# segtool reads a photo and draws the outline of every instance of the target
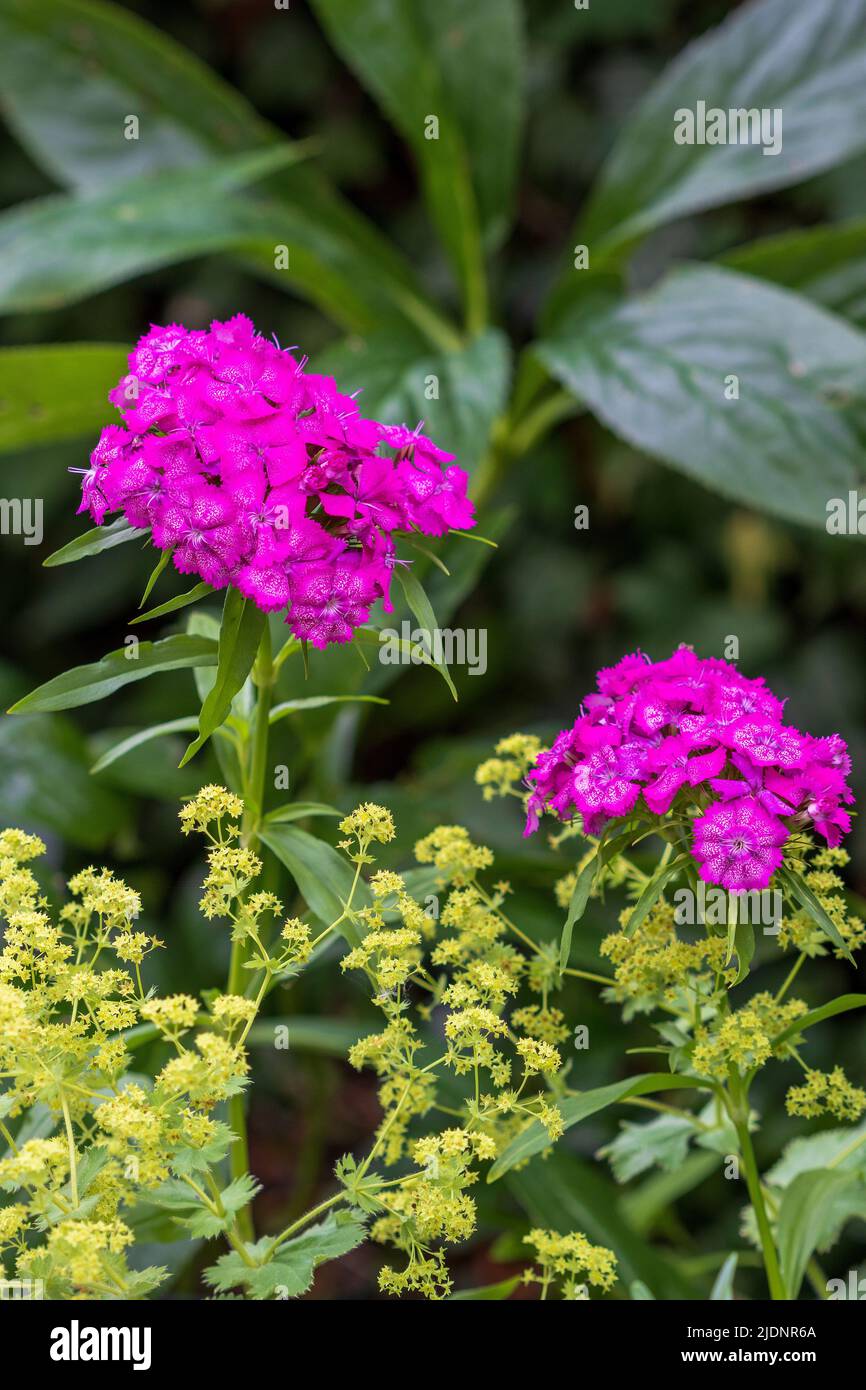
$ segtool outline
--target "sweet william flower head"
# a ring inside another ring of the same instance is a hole
[[[465,472],[418,429],[384,424],[361,416],[355,397],[343,393],[332,379],[308,372],[306,362],[258,335],[249,319],[239,314],[204,331],[189,331],[180,325],[151,328],[129,356],[129,373],[109,395],[125,423],[106,426],[82,476],[81,510],[100,526],[109,513],[120,512],[133,527],[149,530],[155,547],[170,551],[177,571],[198,576],[217,590],[232,585],[266,612],[286,611],[292,634],[321,648],[348,641],[380,598],[388,609],[397,534],[419,531],[434,537],[475,525]]]
[[[597,690],[585,698],[573,726],[560,732],[549,751],[539,752],[527,774],[527,835],[536,830],[542,812],[549,811],[565,822],[578,816],[585,835],[598,835],[609,821],[633,812],[662,817],[674,810],[692,821],[692,851],[704,880],[738,892],[765,888],[783,859],[784,848],[793,831],[811,828],[834,847],[850,829],[851,791],[845,779],[851,768],[846,746],[839,734],[815,738],[783,723],[784,706],[760,678],[748,680],[730,662],[700,657],[683,645],[665,660],[654,663],[637,651],[598,673]],[[506,794],[512,787],[495,760],[478,772],[486,795]]]

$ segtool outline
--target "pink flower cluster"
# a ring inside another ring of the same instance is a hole
[[[749,680],[723,659],[699,659],[691,649],[682,645],[670,658],[653,664],[641,652],[626,656],[616,666],[598,672],[597,692],[586,697],[575,725],[559,734],[550,750],[541,754],[527,777],[531,785],[526,833],[536,830],[540,813],[548,809],[565,821],[580,813],[585,833],[596,836],[609,819],[625,816],[636,808],[640,797],[652,815],[664,816],[680,796],[680,805],[701,808],[694,820],[691,849],[704,881],[737,891],[765,888],[782,861],[785,842],[796,827],[811,827],[833,846],[850,830],[850,816],[842,807],[855,799],[845,779],[851,767],[844,740],[838,735],[816,739],[782,723],[783,705],[760,679]]]
[[[154,546],[171,550],[174,565],[182,573],[195,574],[218,590],[231,584],[265,611],[290,610],[286,620],[295,636],[321,647],[349,640],[379,597],[388,611],[396,532],[418,531],[435,536],[474,525],[465,472],[420,432],[363,418],[354,399],[340,392],[332,379],[306,371],[307,363],[259,336],[250,320],[241,314],[206,331],[188,331],[181,326],[153,327],[129,356],[130,372],[109,395],[125,422],[104,429],[83,478],[81,507],[100,525],[108,512],[122,512],[133,527],[150,529]]]

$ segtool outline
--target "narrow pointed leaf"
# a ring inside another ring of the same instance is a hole
[[[182,634],[168,637],[156,642],[141,642],[137,648],[124,648],[113,651],[96,663],[74,668],[40,686],[12,706],[10,713],[25,712],[49,712],[82,706],[102,699],[126,685],[164,671],[217,665],[217,644],[209,639]]]

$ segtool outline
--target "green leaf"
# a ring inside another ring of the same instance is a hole
[[[665,1256],[632,1230],[622,1214],[616,1188],[602,1171],[570,1154],[557,1149],[546,1160],[530,1164],[519,1172],[508,1174],[507,1185],[529,1217],[532,1225],[565,1233],[575,1230],[583,1231],[589,1239],[614,1250],[616,1254],[618,1279],[627,1287],[637,1279],[661,1299],[694,1298],[694,1287]]]
[[[338,808],[322,803],[307,801],[291,802],[270,812],[263,818],[267,824],[275,824],[288,823],[308,817],[340,817],[344,814]]]
[[[466,345],[447,351],[433,351],[418,333],[388,331],[375,333],[364,338],[354,337],[328,349],[317,358],[317,369],[336,378],[347,392],[362,388],[361,409],[368,415],[386,421],[414,424],[424,420],[425,431],[443,448],[455,454],[458,463],[473,476],[486,450],[494,423],[506,407],[512,353],[505,335],[492,328]]]
[[[447,1301],[503,1301],[509,1299],[511,1295],[521,1284],[522,1278],[518,1275],[495,1283],[459,1291],[450,1295]]]
[[[797,1298],[806,1267],[814,1251],[833,1242],[844,1223],[853,1216],[866,1217],[866,1184],[856,1172],[824,1169],[801,1173],[785,1190],[780,1207],[777,1228],[777,1240],[782,1277],[789,1299]]]
[[[522,103],[520,8],[515,0],[474,0],[469,8],[460,0],[441,0],[434,10],[409,0],[314,0],[314,7],[336,49],[371,92],[411,147],[418,164],[428,207],[465,291],[471,322],[479,324],[486,310],[482,242],[497,243],[507,227],[513,196]],[[429,125],[431,115],[439,122],[435,131]]]
[[[836,925],[801,876],[783,864],[778,871],[778,875],[792,896],[809,916],[851,964],[855,964],[853,956],[844,941]]]
[[[136,616],[129,621],[133,625],[165,616],[192,604],[213,592],[212,586],[203,581],[197,584],[191,589],[164,602],[156,607]]]
[[[570,900],[567,915],[562,931],[560,945],[560,971],[565,970],[569,959],[574,925],[581,919],[585,911],[598,867],[598,857],[596,852],[588,861],[577,876]]]
[[[128,348],[118,345],[75,343],[63,345],[0,349],[0,453],[71,439],[98,431],[105,422],[109,412],[108,393],[127,369]]]
[[[864,474],[863,443],[845,403],[862,389],[866,338],[850,326],[794,294],[717,267],[688,267],[673,273],[647,296],[596,312],[576,312],[536,351],[554,376],[632,446],[670,464],[716,493],[787,519],[824,528],[829,498],[846,496]],[[739,399],[725,399],[726,381],[738,378]]]
[[[711,1089],[709,1083],[681,1075],[664,1073],[647,1073],[599,1088],[574,1095],[557,1102],[566,1129],[609,1106],[637,1096],[677,1089]],[[516,1137],[492,1165],[487,1178],[487,1182],[494,1182],[519,1163],[550,1146],[551,1141],[545,1128],[538,1121],[534,1121]]]
[[[276,1017],[258,1021],[252,1025],[247,1038],[247,1046],[275,1048],[276,1029],[286,1029],[287,1050],[326,1056],[344,1058],[353,1044],[366,1032],[366,1026],[359,1022],[323,1017],[306,1017],[293,1015],[285,1018]]]
[[[351,891],[354,873],[348,862],[330,845],[293,826],[265,823],[260,832],[260,838],[290,872],[309,908],[324,926],[329,926],[340,918]],[[337,928],[351,946],[360,944],[360,934],[352,921],[346,917]],[[355,908],[369,906],[372,900],[366,885],[360,879],[352,902]]]
[[[764,1175],[764,1181],[774,1187],[785,1188],[800,1174],[814,1169],[825,1168],[856,1171],[861,1177],[866,1177],[866,1120],[846,1128],[840,1127],[797,1138],[786,1145],[781,1157]]]
[[[785,1028],[771,1040],[774,1049],[791,1037],[795,1037],[829,1018],[854,1009],[866,1007],[866,994],[852,994],[840,996],[826,1004],[810,1011]]]
[[[171,547],[160,551],[160,556],[149,577],[139,604],[139,609],[143,608],[160,577],[170,562],[173,554]]]
[[[381,705],[388,705],[389,701],[385,698],[369,695],[345,695],[339,696],[325,695],[299,698],[280,703],[273,708],[270,713],[269,722],[273,724],[290,715],[318,709],[337,703],[371,703]]]
[[[765,237],[737,247],[720,258],[721,263],[731,269],[795,290],[862,328],[866,326],[866,217],[831,225],[816,227]]]
[[[226,592],[220,628],[216,679],[203,702],[199,718],[199,736],[190,743],[179,765],[183,767],[193,757],[230,715],[234,698],[242,688],[252,669],[266,621],[266,614],[231,585]]]
[[[676,1116],[664,1114],[642,1124],[623,1122],[616,1138],[598,1151],[599,1156],[608,1158],[617,1183],[625,1183],[656,1165],[667,1171],[679,1169],[687,1156],[690,1141],[695,1135],[695,1125],[689,1115]]]
[[[655,1297],[646,1285],[641,1280],[636,1280],[631,1283],[629,1289],[629,1296],[632,1301],[653,1301]]]
[[[458,698],[457,691],[444,658],[440,661],[435,659],[436,641],[439,630],[438,623],[429,599],[417,576],[408,568],[398,565],[395,569],[396,576],[403,590],[408,606],[420,625],[428,640],[430,663],[439,672],[456,702]],[[419,644],[423,650],[423,643]]]
[[[738,1261],[738,1252],[732,1252],[727,1257],[722,1265],[714,1282],[710,1295],[710,1301],[733,1301],[734,1294],[733,1283]]]
[[[27,0],[6,0],[0,13],[0,87],[4,95],[4,114],[34,159],[59,183],[91,193],[141,175],[194,167],[217,156],[266,147],[282,139],[281,133],[262,120],[242,98],[182,46],[124,8],[94,0],[53,0],[52,5],[34,6]],[[435,341],[449,333],[420,291],[413,273],[384,237],[308,166],[298,164],[275,178],[273,195],[283,210],[284,227],[277,241],[290,247],[289,269],[275,272],[272,244],[267,255],[250,247],[251,265],[285,287],[298,290],[351,330],[365,331],[389,321],[399,324],[412,320]],[[140,114],[144,138],[134,142],[123,138],[123,122],[129,113]]]
[[[107,525],[98,526],[84,533],[53,553],[43,561],[43,567],[53,567],[68,564],[115,547],[126,542],[137,539],[147,534],[147,529],[133,528],[124,517],[120,517]]]
[[[123,686],[160,672],[185,668],[217,665],[217,645],[209,639],[184,635],[174,635],[155,642],[139,642],[137,649],[131,647],[115,650],[96,663],[74,668],[40,686],[12,706],[9,713],[27,712],[50,712],[77,707],[103,699]]]
[[[681,870],[690,857],[688,853],[682,853],[665,866],[658,868],[643,890],[634,908],[624,929],[624,935],[628,937],[632,936],[661,896],[667,883]]]
[[[198,726],[198,719],[194,716],[176,719],[140,730],[124,738],[101,755],[91,769],[91,774],[97,774],[136,748],[155,738],[176,733],[195,731]]]
[[[792,13],[790,0],[762,0],[738,10],[722,26],[688,46],[651,89],[627,125],[604,168],[578,236],[595,252],[621,245],[672,219],[796,183],[843,162],[866,146],[866,3],[862,0],[816,0]],[[781,149],[768,155],[760,143],[680,144],[674,140],[676,113],[686,108],[695,113],[699,100],[710,108],[782,110]]]
[[[361,1244],[367,1236],[364,1227],[355,1217],[346,1217],[343,1213],[338,1217],[330,1216],[325,1222],[312,1227],[301,1235],[282,1244],[274,1258],[252,1270],[236,1251],[222,1256],[215,1265],[204,1271],[205,1280],[223,1293],[239,1286],[245,1287],[254,1299],[298,1297],[312,1286],[315,1268],[325,1261],[342,1256]],[[262,1259],[273,1241],[267,1237],[245,1248],[253,1260]]]
[[[753,925],[748,921],[739,921],[735,923],[733,938],[733,950],[737,957],[738,965],[737,974],[733,984],[738,984],[748,975],[750,966],[755,953],[755,934]]]
[[[0,785],[0,825],[24,825],[41,834],[52,833],[63,841],[92,853],[101,850],[129,825],[131,808],[122,797],[91,779],[88,769],[90,759],[84,739],[74,725],[62,716],[46,717],[22,715],[18,718],[0,720],[0,764],[4,770]]]
[[[272,251],[285,232],[279,207],[232,194],[300,156],[293,146],[277,145],[255,153],[233,156],[182,172],[165,172],[114,185],[110,190],[75,196],[56,195],[0,214],[0,312],[21,312],[58,308],[153,269],[205,254],[262,242]]]

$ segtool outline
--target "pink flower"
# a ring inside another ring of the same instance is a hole
[[[854,800],[845,780],[851,764],[844,741],[837,734],[817,740],[782,723],[783,705],[760,680],[747,680],[730,663],[713,658],[701,660],[690,648],[681,647],[665,660],[654,664],[642,653],[632,654],[597,674],[598,691],[586,696],[575,724],[560,734],[549,751],[541,754],[528,774],[527,834],[534,832],[545,809],[566,821],[580,814],[585,834],[597,834],[614,816],[643,815],[637,796],[653,816],[664,817],[671,811],[694,818],[694,853],[705,879],[732,887],[763,886],[782,860],[782,847],[793,829],[808,825],[834,846],[850,828],[850,814],[843,808]]]
[[[474,525],[465,472],[421,432],[362,418],[354,398],[342,393],[333,379],[307,372],[307,363],[259,336],[247,316],[240,315],[193,333],[180,326],[152,327],[129,355],[129,372],[109,395],[126,424],[106,427],[83,474],[81,507],[99,526],[110,511],[122,512],[132,526],[150,530],[154,546],[172,551],[173,564],[181,573],[194,573],[216,588],[232,584],[266,612],[285,610],[293,631],[320,646],[348,640],[378,598],[389,606],[390,579],[396,562],[393,535],[419,529],[435,536]]]
[[[781,821],[769,815],[757,802],[745,798],[729,803],[715,803],[694,823],[693,852],[700,866],[700,877],[707,882],[720,885],[731,891],[743,891],[766,888],[776,868],[782,863],[782,847],[788,836],[788,831]]]

